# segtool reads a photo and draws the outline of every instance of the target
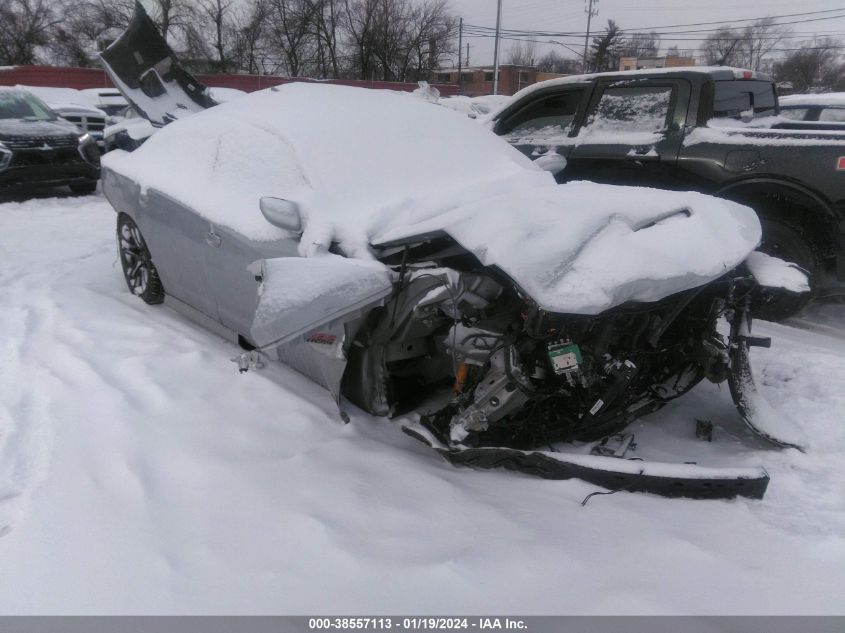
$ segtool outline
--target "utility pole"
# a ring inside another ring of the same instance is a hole
[[[465,65],[468,69],[470,66],[470,50],[471,46],[469,42],[467,42],[466,47],[466,56]]]
[[[458,58],[458,81],[459,91],[458,95],[462,93],[462,48],[462,38],[463,18],[461,17],[459,21],[459,35]]]
[[[598,0],[586,0],[587,5],[584,11],[588,13],[587,22],[582,66],[583,66],[582,72],[587,73],[587,60],[589,40],[590,33],[591,19],[594,15],[598,15]]]
[[[494,95],[498,94],[499,62],[499,50],[500,30],[502,6],[502,0],[497,0],[497,13],[495,37],[494,50],[494,67],[493,90]]]

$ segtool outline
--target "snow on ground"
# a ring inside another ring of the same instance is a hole
[[[845,307],[814,307],[790,325],[757,324],[756,332],[775,337],[771,350],[755,350],[765,393],[779,412],[793,417],[811,439],[809,453],[772,450],[750,436],[738,422],[726,388],[703,385],[653,417],[634,424],[642,456],[714,464],[765,465],[773,478],[764,501],[689,501],[626,493],[593,498],[585,508],[579,502],[596,487],[577,481],[551,482],[511,473],[455,469],[400,432],[393,423],[357,412],[344,427],[328,393],[280,364],[240,376],[230,361],[238,350],[164,307],[148,307],[127,292],[116,260],[113,239],[114,214],[101,197],[49,198],[0,205],[0,613],[597,613],[730,614],[844,613],[845,568]],[[711,419],[716,425],[713,444],[694,440],[694,418]]]

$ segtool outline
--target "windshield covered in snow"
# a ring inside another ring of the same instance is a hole
[[[19,90],[2,90],[0,94],[0,119],[8,119],[34,121],[48,121],[57,119],[56,114],[44,103],[32,94]]]
[[[594,112],[588,119],[587,126],[592,132],[661,132],[667,128],[672,92],[672,86],[613,86],[604,91]]]

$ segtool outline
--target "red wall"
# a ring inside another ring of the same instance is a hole
[[[18,66],[16,67],[0,67],[0,85],[24,85],[74,88],[78,89],[104,87],[112,87],[111,83],[104,71],[100,69],[55,67],[47,66]],[[299,81],[313,82],[317,80],[305,78],[289,78],[277,76],[237,74],[201,74],[196,76],[198,80],[210,87],[220,87],[235,88],[249,92],[281,84]],[[373,88],[397,90],[410,92],[417,88],[416,84],[410,83],[356,80],[319,80],[324,83]],[[433,84],[443,96],[455,95],[458,91],[457,86],[449,84]]]

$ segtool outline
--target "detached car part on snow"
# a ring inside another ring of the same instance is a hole
[[[270,359],[283,361],[330,390],[343,412],[342,397],[375,415],[390,416],[425,410],[404,428],[458,465],[513,468],[546,477],[586,479],[608,487],[690,497],[762,497],[769,478],[763,469],[712,469],[688,464],[656,465],[626,459],[630,441],[613,450],[606,442],[596,456],[539,451],[554,442],[593,441],[619,433],[632,421],[681,396],[701,380],[729,381],[741,412],[755,431],[784,445],[792,443],[767,431],[766,420],[751,419],[754,402],[747,347],[767,342],[751,337],[748,305],[759,281],[802,290],[801,274],[779,259],[751,255],[760,238],[760,223],[749,208],[703,195],[578,183],[562,185],[508,145],[464,117],[404,95],[336,86],[289,84],[171,123],[135,152],[113,151],[104,158],[103,189],[118,214],[119,255],[129,289],[149,303],[165,303],[248,349],[238,360],[241,371]],[[120,44],[137,60],[160,60],[123,37]],[[141,102],[130,77],[118,78],[130,102]],[[356,162],[337,146],[341,138],[366,155]],[[163,66],[178,68],[173,54]],[[727,320],[728,333],[716,328]]]

